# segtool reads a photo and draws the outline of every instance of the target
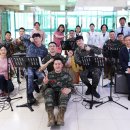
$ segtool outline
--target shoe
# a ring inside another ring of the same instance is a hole
[[[87,89],[87,92],[86,90],[85,95],[90,95],[91,93],[91,89]]]
[[[130,96],[129,94],[128,99],[130,102]]]
[[[34,84],[34,90],[38,93],[40,93],[40,90],[38,85],[34,80],[33,86]]]
[[[34,98],[33,93],[29,94],[27,96],[27,102],[32,105],[36,103],[36,99]]]
[[[94,90],[93,95],[94,97],[99,98],[100,98],[99,92],[98,94],[96,91],[97,90]]]

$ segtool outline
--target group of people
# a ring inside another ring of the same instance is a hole
[[[90,32],[87,33],[88,40],[88,44],[84,42],[84,37],[81,32],[81,28],[78,24],[75,30],[70,30],[68,35],[63,35],[65,30],[64,25],[60,25],[54,34],[54,40],[48,44],[48,50],[44,44],[45,38],[45,34],[40,28],[40,23],[34,23],[34,28],[31,35],[25,34],[25,30],[22,26],[19,30],[20,37],[12,41],[11,34],[8,30],[5,34],[5,39],[0,45],[0,64],[2,64],[0,67],[0,89],[2,94],[7,92],[8,87],[7,82],[9,78],[8,71],[8,61],[10,64],[13,71],[13,64],[10,60],[13,54],[18,52],[25,53],[27,57],[41,57],[42,63],[40,67],[36,68],[28,67],[26,71],[28,75],[28,85],[27,87],[28,91],[27,95],[28,103],[32,105],[37,101],[33,94],[34,90],[39,93],[39,89],[38,84],[42,84],[41,91],[42,89],[43,96],[45,100],[45,108],[48,114],[48,126],[54,126],[56,121],[58,125],[64,125],[64,116],[67,106],[69,100],[74,87],[75,79],[75,74],[78,78],[80,77],[82,81],[88,88],[85,94],[88,95],[93,94],[93,97],[100,98],[100,94],[98,93],[96,89],[98,85],[100,79],[101,73],[101,69],[97,67],[92,65],[88,66],[83,65],[82,58],[84,56],[94,56],[99,55],[102,53],[105,58],[105,66],[104,70],[105,73],[104,78],[110,78],[111,74],[112,67],[111,62],[111,51],[107,48],[113,48],[117,47],[121,48],[119,54],[120,63],[122,67],[124,72],[126,72],[127,77],[128,81],[129,93],[128,100],[130,100],[130,55],[130,50],[129,52],[130,44],[130,28],[126,27],[125,26],[126,19],[122,16],[119,21],[121,26],[115,31],[107,32],[108,28],[104,23],[101,27],[101,34],[94,31],[95,24],[90,24]],[[65,51],[65,55],[61,55],[62,49],[61,42],[68,36],[69,36],[66,41],[69,41],[72,49]],[[54,107],[58,105],[59,111],[57,117],[55,117],[54,112]],[[73,70],[73,74],[68,72],[66,68]],[[92,78],[92,83],[87,79]],[[74,69],[74,65],[75,67],[77,70]],[[47,73],[44,71],[47,70]]]

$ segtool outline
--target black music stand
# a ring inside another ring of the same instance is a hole
[[[5,100],[0,101],[1,102],[5,102],[6,100],[9,104],[11,109],[11,111],[13,111],[13,107],[12,106],[11,101],[17,99],[22,98],[22,96],[14,98],[12,98],[10,97],[9,86],[9,82],[6,84],[8,85],[7,90],[8,90],[8,94]],[[9,79],[7,80],[11,80],[11,70],[11,66],[8,60],[10,59],[7,59],[7,65],[8,63],[7,67],[8,75]],[[12,82],[13,81],[11,81],[11,82]]]
[[[122,47],[114,47],[108,46],[106,47],[108,52],[107,52],[109,57],[108,57],[111,62],[111,63],[113,67],[111,68],[114,68],[115,65],[116,70],[119,70],[118,64],[119,58],[119,52],[121,48]],[[109,83],[105,85],[102,87],[106,87],[111,84]],[[110,76],[114,75],[112,74],[112,72]],[[113,70],[113,71],[114,71],[115,70]],[[111,79],[110,78],[110,80],[111,80]]]
[[[104,58],[102,57],[95,57],[87,56],[83,56],[82,58],[81,56],[82,65],[86,67],[87,68],[91,67],[90,66],[98,68],[103,68],[104,66]],[[94,104],[103,103],[101,102],[100,102],[93,100],[93,87],[92,86],[92,91],[91,96],[92,94],[92,99],[90,100],[83,99],[83,101],[84,101],[90,104],[90,108],[91,110]]]
[[[41,66],[41,58],[39,57],[22,57],[14,56],[13,59],[14,63],[16,67],[25,67],[26,71],[28,68],[29,67],[37,68]],[[26,104],[15,106],[18,107],[28,107],[31,111],[35,111],[32,109],[32,103],[31,105],[28,101],[28,95],[27,97],[27,103],[24,103]],[[28,93],[28,75],[26,75],[26,87],[27,91],[26,92],[26,96]]]
[[[116,69],[118,65],[118,61],[117,63],[119,57],[117,56],[119,56],[119,52],[120,48],[118,47],[114,47],[116,48],[108,48],[110,52],[110,57],[112,65],[115,65]],[[108,102],[113,102],[123,107],[128,110],[128,108],[124,106],[123,105],[118,103],[119,102],[114,101],[112,95],[112,85],[114,85],[112,77],[113,75],[111,72],[110,78],[111,76],[110,80],[110,84],[109,82],[110,88],[110,95],[108,97],[108,101],[106,101],[96,106],[97,107],[98,107]],[[113,58],[114,60],[115,61],[112,60]]]
[[[20,83],[21,84],[19,71],[20,71],[19,67],[17,67],[17,73],[16,71],[17,81],[20,87]],[[13,54],[13,56],[24,57],[26,56],[26,53],[22,53],[18,52],[18,53]]]

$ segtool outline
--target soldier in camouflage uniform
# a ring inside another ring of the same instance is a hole
[[[118,55],[120,54],[116,53],[114,55],[114,52],[112,52],[112,49],[117,48],[121,48],[122,47],[122,43],[118,40],[116,38],[115,32],[114,31],[110,31],[109,34],[110,39],[106,41],[103,47],[103,56],[104,56],[106,60],[104,68],[104,78],[106,78],[111,79],[111,75],[113,75],[115,70],[115,67],[112,62],[113,62],[114,59],[112,58],[118,59]]]
[[[86,92],[86,95],[92,94],[93,91],[93,95],[97,98],[100,98],[100,96],[96,91],[97,86],[99,82],[101,73],[100,69],[95,67],[91,66],[87,68],[87,67],[82,65],[81,57],[84,56],[95,56],[95,54],[99,54],[101,53],[101,49],[99,49],[99,48],[92,45],[88,45],[84,44],[83,38],[82,36],[78,36],[77,38],[76,36],[76,40],[78,47],[75,51],[74,55],[75,63],[79,65],[80,67],[81,65],[83,69],[80,73],[80,77],[82,81],[88,88]],[[92,83],[91,85],[88,79],[89,78],[87,77],[92,78]]]
[[[16,47],[15,50],[15,52],[26,53],[26,47],[23,42],[23,40],[21,40],[21,38],[25,33],[25,28],[21,27],[20,29],[19,27],[19,35],[20,37],[16,39],[15,40],[14,42]]]
[[[73,87],[72,83],[72,79],[69,74],[65,72],[62,70],[63,66],[63,60],[60,58],[55,58],[54,61],[53,68],[54,66],[54,71],[47,73],[49,74],[45,76],[43,80],[44,84],[44,89],[43,93],[45,100],[45,107],[48,114],[48,127],[51,126],[55,125],[55,119],[56,119],[54,115],[54,106],[58,105],[59,109],[59,111],[57,117],[57,124],[60,125],[64,125],[64,114],[66,110],[67,104],[71,95],[71,91]]]
[[[7,50],[7,57],[11,57],[13,53],[14,55],[15,51],[15,48],[13,40],[11,37],[11,32],[7,31],[5,33],[5,40],[2,41],[2,45],[3,44],[6,46]]]
[[[50,42],[48,46],[49,53],[48,54],[43,60],[42,62],[43,64],[39,70],[42,71],[40,70],[45,70],[47,67],[47,71],[50,72],[54,70],[53,65],[54,58],[59,57],[63,59],[64,65],[67,60],[66,58],[61,55],[62,54],[57,53],[56,43],[54,42]]]

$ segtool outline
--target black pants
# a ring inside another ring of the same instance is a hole
[[[7,81],[3,75],[0,75],[0,90],[7,92],[8,92],[7,87]]]
[[[129,92],[128,93],[130,97],[130,74],[126,74],[128,85],[128,90]]]
[[[80,72],[80,77],[83,83],[88,86],[89,89],[90,87],[90,83],[88,79],[88,78],[92,78],[92,86],[95,91],[97,87],[100,79],[101,74],[101,70],[98,68],[94,68],[92,69],[88,69]]]

